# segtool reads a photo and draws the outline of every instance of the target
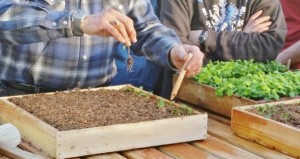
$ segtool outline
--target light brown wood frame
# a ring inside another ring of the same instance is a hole
[[[276,102],[265,104],[259,104],[247,106],[233,108],[232,113],[231,124],[231,128],[235,135],[242,137],[261,144],[271,148],[287,154],[300,159],[300,129],[296,128],[280,122],[274,120],[268,119],[248,111],[246,110],[256,107],[264,106],[268,105],[268,107],[280,104],[300,104],[300,99],[294,99],[296,100],[291,100]]]
[[[236,95],[219,97],[215,95],[215,91],[216,89],[210,86],[198,83],[189,79],[184,79],[178,92],[176,98],[180,99],[187,102],[191,103],[195,105],[223,115],[229,117],[231,117],[231,110],[233,107],[247,105],[251,105],[259,103],[260,102],[256,101],[246,98],[241,97]],[[173,79],[173,83],[177,80],[178,76],[179,75],[174,75]]]
[[[161,145],[206,139],[207,135],[207,114],[194,111],[196,115],[158,120],[148,121],[136,123],[122,124],[107,126],[83,129],[64,131],[60,131],[49,125],[36,117],[10,102],[6,99],[12,97],[2,97],[0,100],[0,123],[12,123],[18,128],[21,133],[23,139],[52,157],[61,159],[62,158],[76,157],[81,156],[125,150],[146,147]],[[123,85],[89,90],[108,89],[121,89],[125,87],[131,87],[140,91],[144,90],[128,85]],[[174,106],[180,107],[181,106],[175,103]],[[170,103],[170,101],[163,99],[165,102]]]

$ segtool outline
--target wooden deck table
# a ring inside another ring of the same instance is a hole
[[[250,141],[244,139],[234,135],[230,129],[230,119],[208,112],[209,117],[208,124],[208,138],[203,141],[198,141],[168,145],[156,147],[145,148],[112,153],[89,156],[80,157],[75,159],[261,159],[265,158],[270,159],[292,159],[293,157],[287,155]],[[20,146],[23,149],[34,153],[43,157],[48,158],[45,155],[28,144],[29,143],[22,142]],[[0,155],[0,159],[8,159],[10,158]]]

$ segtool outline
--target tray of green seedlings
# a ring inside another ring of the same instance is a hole
[[[271,61],[264,63],[258,62],[254,62],[254,60],[239,60],[233,61],[226,61],[228,62],[220,61],[209,62],[205,67],[203,67],[200,73],[190,79],[186,79],[183,83],[180,89],[177,98],[190,102],[197,105],[201,105],[208,109],[212,107],[221,107],[212,111],[217,111],[222,113],[223,105],[228,104],[230,108],[228,110],[224,110],[226,116],[230,116],[231,111],[231,107],[251,104],[268,102],[276,100],[283,100],[297,97],[300,93],[300,71],[290,71],[287,66],[283,65],[276,61]],[[236,102],[231,102],[232,100],[236,100]]]
[[[238,95],[242,97],[249,98],[255,100],[277,100],[282,97],[294,97],[300,95],[300,71],[290,71],[287,66],[281,64],[275,61],[273,61],[266,63],[254,62],[253,60],[247,61],[238,60],[236,61],[222,62],[218,61],[209,63],[199,74],[192,78],[192,80],[217,88],[215,92],[217,96],[223,96],[225,95],[230,96],[234,94]]]

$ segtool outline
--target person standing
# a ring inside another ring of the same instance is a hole
[[[118,43],[123,43],[135,52],[152,60],[169,69],[178,69],[182,67],[187,58],[188,52],[192,52],[194,56],[188,63],[187,72],[186,76],[189,77],[194,75],[200,71],[202,63],[203,54],[197,47],[190,45],[182,45],[173,31],[167,28],[160,23],[151,8],[149,1],[131,0],[124,1],[120,0],[101,1],[97,0],[40,0],[24,1],[6,0],[0,2],[0,46],[1,50],[0,57],[0,76],[1,80],[0,89],[0,96],[16,95],[23,94],[45,92],[49,92],[79,88],[106,86],[115,75],[116,71],[115,61],[112,54],[116,52]]]
[[[300,1],[298,0],[282,0],[280,1],[282,6],[288,30],[287,37],[286,35],[284,46],[281,53],[277,56],[276,60],[280,62],[285,65],[288,63],[289,59],[292,60],[290,64],[292,69],[300,69],[300,11],[298,7],[300,6]]]
[[[269,60],[275,60],[276,57],[283,45],[287,30],[281,6],[279,0],[193,0],[165,0],[161,2],[161,8],[160,19],[163,24],[170,28],[174,29],[183,44],[193,44],[199,46],[199,47],[205,55],[205,64],[211,61],[220,60],[224,61],[241,59],[242,60],[254,59],[256,61],[265,62]],[[168,93],[165,94],[169,95],[172,87],[172,76],[175,71],[168,71],[165,73],[168,83],[164,84]]]

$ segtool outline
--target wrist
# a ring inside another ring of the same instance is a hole
[[[82,25],[84,21],[87,16],[87,13],[85,11],[81,10],[75,10],[77,11],[72,11],[70,15],[71,23],[71,29],[74,37],[75,36],[82,36],[84,33],[82,29]]]
[[[172,68],[173,69],[177,69],[172,60],[171,55],[171,50],[168,55],[168,59],[169,63]]]
[[[203,51],[205,50],[206,43],[207,39],[208,31],[203,30],[198,39],[200,50]]]

